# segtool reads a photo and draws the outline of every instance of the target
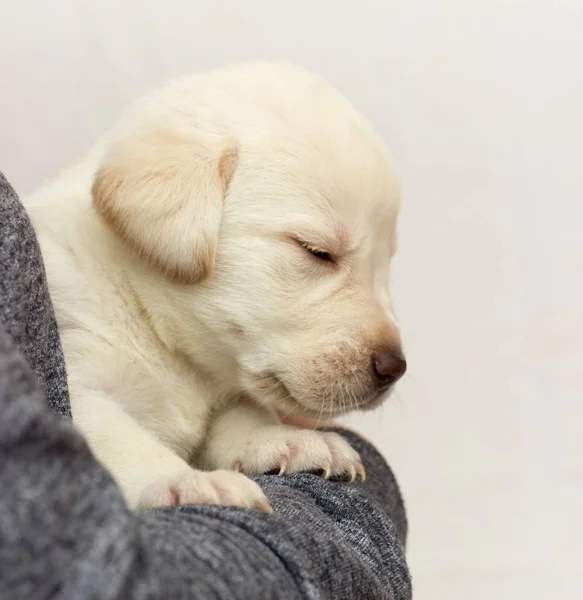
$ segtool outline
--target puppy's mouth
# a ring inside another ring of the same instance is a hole
[[[378,407],[384,400],[388,394],[388,389],[381,394],[373,393],[356,402],[352,398],[350,402],[345,398],[339,396],[334,403],[318,403],[317,407],[307,404],[302,396],[292,393],[281,377],[273,372],[266,372],[259,376],[254,377],[254,393],[258,401],[266,402],[290,414],[296,414],[313,418],[328,419],[340,416],[355,411],[368,411]]]
[[[278,402],[293,404],[299,404],[298,400],[297,400],[283,381],[278,375],[272,372],[267,372],[254,377],[255,387],[256,387],[255,392],[262,395],[268,399]]]
[[[318,416],[318,412],[302,403],[301,399],[293,394],[280,376],[271,371],[258,374],[252,376],[252,394],[257,401],[277,410],[279,412],[287,414],[300,414],[304,416]],[[321,413],[329,418],[328,410]]]

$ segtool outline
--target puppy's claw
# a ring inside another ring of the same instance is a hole
[[[328,465],[324,470],[323,478],[324,480],[328,480],[331,476],[331,467]]]
[[[286,458],[282,458],[280,469],[278,475],[279,476],[285,475],[284,474],[288,466],[288,462]]]
[[[362,463],[358,463],[357,467],[356,472],[361,478],[361,482],[365,482],[366,480],[366,472],[363,464]]]
[[[352,484],[356,480],[357,472],[354,466],[355,465],[351,465],[351,474],[349,482],[350,483]]]
[[[267,501],[260,501],[256,503],[254,507],[258,509],[259,510],[269,513],[274,513],[275,511]]]

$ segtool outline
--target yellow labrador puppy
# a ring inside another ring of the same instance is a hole
[[[406,369],[388,290],[389,263],[396,247],[395,226],[400,203],[397,179],[385,147],[362,116],[321,78],[285,63],[260,62],[183,78],[133,106],[87,156],[25,201],[39,237],[66,358],[74,423],[85,435],[94,453],[111,472],[131,507],[194,503],[218,503],[270,509],[260,489],[248,476],[269,472],[321,471],[325,476],[365,474],[357,453],[337,435],[283,425],[277,415],[287,413],[323,418],[376,407]]]

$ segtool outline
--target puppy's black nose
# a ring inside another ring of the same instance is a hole
[[[373,367],[373,371],[380,385],[386,387],[393,384],[405,374],[406,370],[407,364],[405,359],[401,353],[393,348],[386,348],[374,353],[372,359]]]

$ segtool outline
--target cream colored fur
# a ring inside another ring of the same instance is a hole
[[[377,348],[400,345],[388,290],[389,263],[395,250],[399,192],[395,172],[383,143],[351,105],[321,79],[288,64],[267,62],[242,65],[181,79],[131,107],[86,157],[24,201],[39,237],[66,358],[74,421],[96,454],[118,482],[131,507],[192,502],[226,503],[270,509],[259,487],[245,476],[272,470],[321,470],[327,474],[363,472],[358,456],[339,436],[282,425],[276,412],[326,417],[376,406],[382,399],[371,375],[371,355]],[[311,255],[308,248],[330,253],[332,262]]]

